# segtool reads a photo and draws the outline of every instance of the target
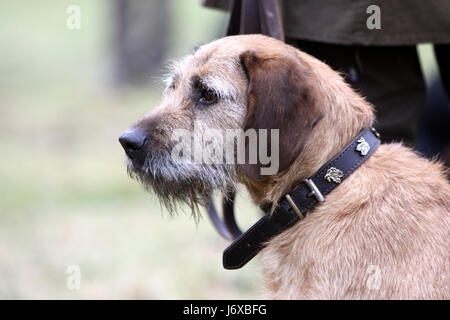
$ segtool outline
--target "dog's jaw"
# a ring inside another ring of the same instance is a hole
[[[187,204],[191,209],[193,215],[197,218],[199,215],[199,206],[203,206],[207,196],[219,191],[226,193],[228,190],[236,188],[237,184],[237,178],[236,171],[234,166],[225,164],[219,165],[187,163],[176,163],[168,156],[161,155],[155,156],[148,155],[142,166],[135,165],[131,159],[127,158],[127,169],[129,176],[142,184],[146,190],[154,192],[164,207],[172,214],[176,212],[180,205]]]

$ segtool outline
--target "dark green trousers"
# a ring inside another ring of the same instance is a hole
[[[415,146],[419,118],[425,102],[426,94],[426,86],[421,70],[417,53],[415,46],[350,46],[330,44],[294,39],[287,39],[288,43],[310,54],[331,66],[335,70],[344,73],[347,81],[371,103],[375,106],[377,120],[375,126],[380,133],[384,142],[401,141],[410,146]],[[441,76],[448,95],[450,70],[448,59],[443,59],[450,56],[449,44],[435,47],[436,54],[441,71]]]

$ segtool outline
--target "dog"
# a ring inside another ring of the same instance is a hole
[[[255,205],[275,208],[282,197],[304,179],[311,176],[365,128],[373,126],[375,119],[373,107],[344,81],[343,77],[324,63],[305,53],[278,40],[261,35],[241,35],[223,38],[198,47],[189,55],[173,65],[161,104],[138,121],[119,138],[128,156],[127,165],[130,175],[155,192],[170,211],[175,211],[180,203],[188,203],[194,212],[206,194],[224,192],[240,185],[246,186]],[[265,287],[262,297],[270,299],[450,299],[450,265],[449,224],[450,188],[444,167],[436,161],[429,161],[399,143],[381,144],[368,159],[334,190],[302,220],[268,241],[261,253]],[[177,141],[172,138],[176,129],[194,130],[195,126],[200,133],[212,127],[222,132],[229,129],[278,129],[278,172],[270,175],[261,175],[262,162],[210,164],[200,163],[176,163],[171,155]]]

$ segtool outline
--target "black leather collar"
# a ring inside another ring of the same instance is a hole
[[[317,171],[314,175],[309,178],[304,180],[293,192],[284,196],[273,213],[264,216],[245,232],[238,237],[229,247],[225,249],[223,256],[223,265],[225,269],[237,269],[242,267],[255,256],[259,251],[265,247],[267,241],[273,237],[281,233],[305,217],[308,212],[317,204],[324,201],[324,197],[343,181],[367,159],[371,156],[380,143],[379,134],[372,128],[366,128],[349,144],[340,152]]]

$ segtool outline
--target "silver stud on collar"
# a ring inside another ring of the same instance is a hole
[[[370,129],[375,135],[379,140],[381,137],[380,133],[373,127],[370,127]]]

